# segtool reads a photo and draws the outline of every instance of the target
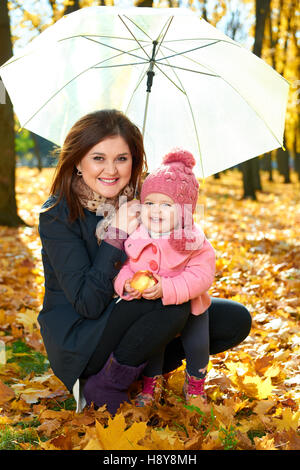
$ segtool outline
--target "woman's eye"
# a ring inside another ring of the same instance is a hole
[[[103,161],[103,157],[99,156],[95,156],[93,159],[97,161]]]
[[[151,206],[153,203],[151,202],[145,202],[145,205]]]
[[[120,161],[127,161],[127,157],[126,156],[122,156],[117,159]]]

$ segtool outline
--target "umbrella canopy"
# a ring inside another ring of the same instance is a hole
[[[262,60],[188,9],[180,8],[142,8],[88,7],[67,15],[44,31],[17,55],[0,67],[0,75],[9,94],[21,126],[61,146],[70,128],[80,117],[95,110],[111,108],[122,110],[143,132],[149,170],[156,168],[161,162],[162,156],[173,147],[182,146],[192,152],[197,160],[196,173],[199,177],[205,177],[282,146],[289,84],[284,78]]]

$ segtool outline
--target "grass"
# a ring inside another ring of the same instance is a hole
[[[49,369],[50,365],[48,360],[46,356],[39,352],[34,350],[21,340],[16,340],[18,341],[13,342],[11,346],[7,346],[7,354],[9,358],[6,363],[17,363],[21,371],[21,376],[22,378],[27,375],[31,372],[33,372],[37,375],[40,375],[44,373]]]
[[[29,443],[26,447],[26,449],[30,450],[39,447],[39,440],[37,432],[33,429],[15,430],[10,427],[6,426],[2,429],[0,429],[0,450],[23,450],[22,444]]]

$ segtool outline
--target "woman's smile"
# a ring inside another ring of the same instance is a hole
[[[99,181],[104,184],[107,185],[111,186],[112,185],[116,184],[119,179],[120,178],[98,178]]]

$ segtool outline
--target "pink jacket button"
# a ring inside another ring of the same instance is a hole
[[[158,265],[156,261],[152,260],[149,262],[149,266],[152,271],[154,271],[158,269]]]
[[[152,245],[152,251],[155,255],[157,252],[157,247],[154,245]]]

